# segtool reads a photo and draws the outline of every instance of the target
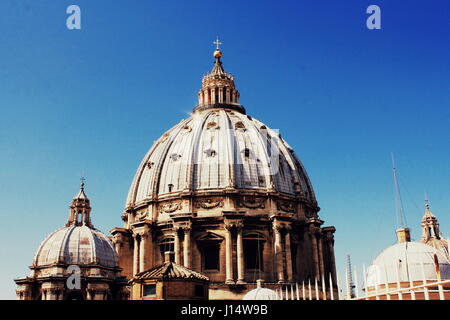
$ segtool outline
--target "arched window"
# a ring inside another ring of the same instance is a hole
[[[76,222],[79,223],[83,222],[82,221],[82,213],[80,210],[77,214]]]

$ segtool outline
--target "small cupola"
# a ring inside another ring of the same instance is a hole
[[[224,70],[221,59],[223,54],[219,46],[222,44],[218,39],[212,43],[216,44],[216,49],[213,54],[215,61],[211,72],[203,76],[201,89],[198,93],[198,106],[193,110],[201,110],[214,107],[226,107],[240,111],[245,113],[245,109],[239,104],[240,92],[235,88],[234,76]]]
[[[69,218],[66,224],[66,226],[76,225],[77,226],[85,225],[91,228],[93,228],[90,217],[91,209],[90,205],[90,201],[84,190],[85,183],[84,185],[85,178],[81,178],[80,191],[73,197],[72,202],[70,207],[70,211]]]

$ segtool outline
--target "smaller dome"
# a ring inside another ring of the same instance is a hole
[[[374,260],[372,265],[368,268],[367,275],[367,286],[370,287],[377,285],[383,285],[386,283],[397,283],[397,268],[400,282],[421,281],[425,278],[425,280],[433,281],[437,281],[436,269],[434,260],[436,255],[439,265],[441,280],[450,279],[450,262],[440,251],[426,244],[415,242],[402,242],[391,246],[386,249]]]
[[[263,281],[261,280],[257,280],[257,287],[254,289],[248,292],[245,295],[242,300],[280,300],[280,298],[277,293],[273,290],[263,287]]]
[[[79,226],[73,225],[60,228],[52,233],[40,244],[33,261],[33,267],[42,267],[56,264],[77,265],[98,265],[103,267],[118,268],[118,259],[112,243],[108,237],[96,229],[83,225]]]

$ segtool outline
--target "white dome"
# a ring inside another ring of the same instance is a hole
[[[243,298],[243,300],[280,300],[280,298],[277,293],[273,290],[263,287],[258,287],[248,292]]]
[[[140,205],[168,194],[175,194],[183,192],[195,192],[200,193],[220,191],[224,189],[245,189],[265,191],[269,189],[290,195],[294,195],[316,206],[314,191],[304,168],[292,149],[280,136],[277,132],[268,128],[262,123],[240,111],[223,107],[196,111],[190,118],[182,121],[164,134],[152,147],[145,156],[138,169],[130,188],[126,203],[127,207]]]
[[[437,281],[434,259],[435,254],[438,259],[440,272],[442,280],[446,279],[450,279],[450,262],[440,251],[426,244],[415,242],[402,242],[391,246],[386,249],[374,260],[372,265],[367,269],[367,286],[383,285],[386,283],[397,283],[397,267],[399,276],[400,282],[418,281],[422,281],[425,275],[425,280]]]
[[[39,267],[48,266],[56,264],[77,265],[96,265],[113,268],[118,267],[118,259],[112,243],[109,238],[99,231],[84,225],[80,226],[72,225],[67,227],[63,227],[53,232],[40,244],[33,261],[33,267]]]

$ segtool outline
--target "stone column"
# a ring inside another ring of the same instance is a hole
[[[278,282],[284,282],[284,276],[283,263],[282,252],[281,231],[282,226],[274,220],[273,224],[274,236],[275,246],[274,244],[275,265],[277,274],[277,278]]]
[[[232,249],[232,237],[231,230],[232,226],[230,225],[225,224],[226,232],[226,279],[226,283],[234,283],[233,276],[233,268]]]
[[[47,300],[47,290],[45,289],[41,289],[41,299],[43,300]]]
[[[214,104],[218,102],[215,100],[216,95],[215,97],[215,91],[216,91],[214,87],[212,90],[211,88],[211,104]]]
[[[152,247],[151,240],[151,234],[147,231],[146,231],[140,235],[141,238],[139,250],[140,262],[140,272],[142,272],[150,268],[151,266]]]
[[[190,268],[191,266],[191,228],[185,228],[184,231],[184,249],[183,253],[184,255],[183,259],[184,265],[185,267]]]
[[[238,225],[237,234],[237,258],[238,278],[237,283],[245,283],[244,257],[243,240],[243,225],[242,223]]]
[[[223,96],[223,89],[224,88],[220,87],[219,86],[218,91],[219,89],[218,96],[219,101],[216,102],[221,103],[225,102],[224,101]]]
[[[230,99],[231,101],[230,96],[230,90],[227,86],[226,91],[226,104],[230,104]]]
[[[329,253],[330,262],[331,272],[333,283],[337,283],[336,274],[336,267],[334,251],[334,236],[332,232],[327,232],[327,242]]]
[[[320,272],[319,265],[318,250],[316,234],[316,228],[312,226],[310,228],[310,233],[312,256],[313,260],[314,274],[317,279],[320,279]]]
[[[174,235],[174,252],[175,250],[174,262],[178,264],[181,264],[181,257],[180,242],[179,233],[179,229],[178,227],[174,227],[175,232]]]
[[[320,230],[318,232],[318,246],[319,264],[320,276],[324,275],[324,262],[323,247],[322,234]]]
[[[204,103],[205,105],[210,104],[209,90],[207,89],[205,89],[204,92]]]
[[[289,282],[293,282],[293,267],[292,263],[293,263],[292,259],[291,244],[291,236],[290,231],[291,233],[291,228],[289,227],[290,228],[286,228],[285,245],[286,262],[287,276]]]
[[[134,244],[133,255],[133,275],[136,275],[138,272],[139,274],[139,243],[138,234],[133,233]]]

